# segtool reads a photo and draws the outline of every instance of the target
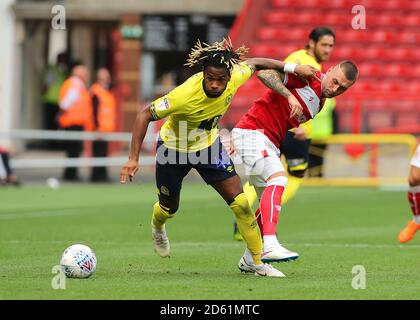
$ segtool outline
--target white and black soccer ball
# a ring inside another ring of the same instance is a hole
[[[87,278],[91,276],[96,270],[97,263],[97,259],[95,254],[93,250],[87,246],[82,244],[74,244],[66,249],[62,255],[60,263],[63,273],[69,278]]]

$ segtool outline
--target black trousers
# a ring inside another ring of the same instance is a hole
[[[6,152],[0,152],[1,161],[3,162],[4,168],[6,172],[7,177],[13,174],[12,170],[9,164],[9,154]]]
[[[109,181],[107,167],[103,166],[98,167],[96,165],[92,170],[90,180],[93,182],[104,182]],[[98,140],[93,142],[93,157],[107,157],[108,155],[108,142],[106,141],[102,141]]]
[[[324,156],[327,146],[328,145],[322,144],[311,144],[311,145],[309,149],[309,164],[308,168],[309,176],[312,177],[323,177],[323,172]]]
[[[66,143],[66,155],[68,159],[70,159],[79,158],[83,150],[83,141],[79,140],[68,140]],[[79,180],[78,172],[78,168],[76,167],[66,167],[64,171],[63,178],[65,180],[71,181],[75,181]],[[64,128],[64,130],[72,132],[83,131],[83,126],[71,126]]]
[[[57,117],[60,109],[58,104],[48,103],[44,103],[43,108],[43,128],[47,130],[58,130],[59,128],[57,121]],[[57,140],[45,140],[42,144],[45,148],[52,150],[63,150],[65,147],[65,142]]]

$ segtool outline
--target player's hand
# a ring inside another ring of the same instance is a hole
[[[127,180],[128,177],[131,182],[132,180],[132,179],[137,172],[139,168],[138,166],[138,162],[135,160],[129,159],[126,164],[125,164],[121,170],[120,175],[120,183],[125,184]]]
[[[294,118],[297,114],[297,116],[301,116],[303,113],[303,109],[301,105],[295,96],[291,95],[287,98],[289,105],[290,109],[291,107],[290,118]]]
[[[304,128],[300,126],[294,130],[294,135],[295,133],[294,138],[299,141],[304,141],[308,139],[308,137]]]
[[[224,129],[218,131],[220,139],[220,140],[222,144],[229,156],[230,156],[234,155],[235,151],[235,150],[231,134],[228,130]]]
[[[297,65],[295,69],[295,73],[299,76],[303,78],[309,79],[313,78],[319,80],[317,81],[321,81],[317,75],[317,74],[319,71],[315,68],[309,65]]]

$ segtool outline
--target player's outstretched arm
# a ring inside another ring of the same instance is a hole
[[[133,127],[131,145],[129,159],[126,163],[121,170],[120,175],[120,183],[126,183],[128,177],[131,182],[132,179],[137,172],[139,167],[138,166],[139,155],[141,148],[148,126],[150,122],[154,120],[150,111],[150,106],[147,106],[138,112]]]
[[[300,65],[291,63],[287,63],[278,60],[265,58],[250,58],[245,61],[249,66],[255,70],[262,70],[271,69],[276,70],[282,72],[290,73],[294,73],[299,76],[305,78],[315,78],[319,80],[317,76],[318,70],[311,66],[307,65]]]
[[[292,118],[297,115],[300,116],[302,115],[303,109],[301,105],[298,100],[297,100],[283,83],[285,77],[284,73],[273,70],[262,70],[264,71],[259,71],[257,76],[266,86],[287,99],[291,110],[290,117]]]
[[[250,67],[251,67],[255,70],[275,69],[276,70],[280,71],[284,71],[284,67],[286,64],[285,62],[277,60],[265,58],[250,58],[245,61]]]

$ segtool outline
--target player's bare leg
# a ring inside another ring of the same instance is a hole
[[[238,227],[247,245],[248,250],[252,256],[253,267],[249,271],[261,276],[280,277],[284,277],[284,274],[278,270],[267,264],[263,264],[261,260],[262,245],[262,241],[255,217],[243,192],[239,177],[237,175],[222,181],[214,182],[212,185],[214,189],[218,192],[229,205],[236,216]]]
[[[407,196],[408,201],[409,201],[413,216],[413,219],[409,221],[406,227],[399,233],[398,239],[400,243],[404,243],[410,241],[414,236],[417,231],[420,230],[420,167],[411,166],[409,176],[409,190]]]

